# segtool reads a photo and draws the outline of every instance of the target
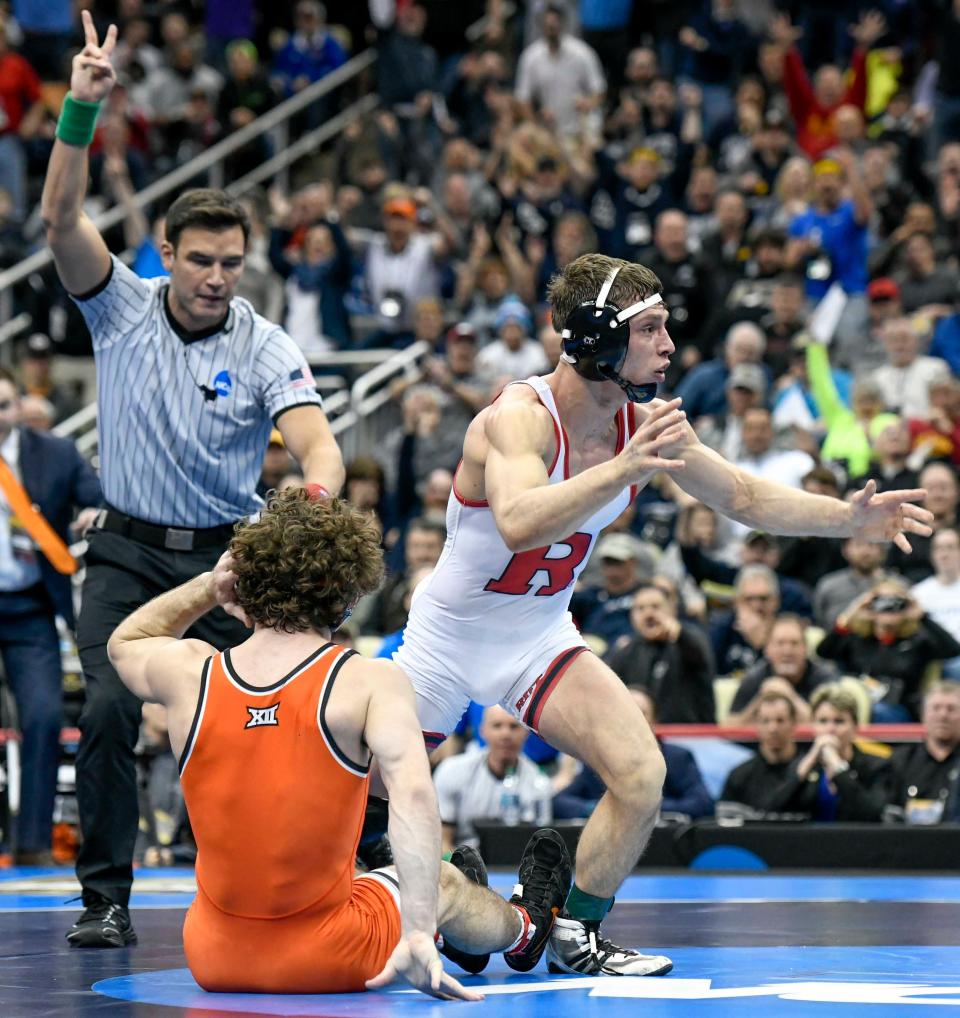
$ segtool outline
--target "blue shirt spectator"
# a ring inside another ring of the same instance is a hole
[[[938,357],[946,361],[954,375],[960,375],[960,314],[954,314],[939,320],[936,325],[929,353],[930,357]]]
[[[867,282],[867,227],[857,221],[853,201],[846,200],[833,210],[823,211],[812,208],[794,219],[789,227],[790,236],[806,239],[829,259],[829,266],[824,265],[824,276],[812,279],[808,270],[807,295],[815,299],[822,297],[832,283],[838,282],[847,293],[864,293]]]
[[[724,341],[722,356],[697,365],[689,371],[677,386],[675,395],[682,398],[683,406],[688,418],[693,421],[705,415],[721,415],[727,412],[727,380],[730,372],[736,365],[744,363],[760,364],[765,350],[766,342],[763,332],[755,323],[743,321],[737,323],[731,327]],[[764,371],[769,375],[769,369],[762,365]]]
[[[297,5],[294,16],[295,28],[288,41],[277,53],[272,64],[272,76],[284,96],[289,97],[340,67],[347,61],[347,53],[337,40],[326,31],[324,7],[313,0],[302,0]]]

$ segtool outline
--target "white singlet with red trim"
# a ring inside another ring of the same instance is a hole
[[[583,570],[599,534],[625,510],[636,491],[627,487],[566,539],[539,549],[512,554],[499,533],[487,502],[466,500],[458,492],[455,479],[448,505],[446,542],[434,572],[417,587],[401,646],[393,658],[410,678],[417,694],[419,720],[426,733],[445,735],[454,729],[470,700],[486,705],[500,703],[527,724],[526,711],[537,681],[563,651],[585,645],[572,621],[569,605],[577,577]],[[554,421],[557,448],[548,474],[551,485],[568,479],[569,444],[551,389],[541,377],[510,383],[530,385]],[[636,426],[632,403],[617,411],[617,453]]]

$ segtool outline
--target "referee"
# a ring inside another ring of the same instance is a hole
[[[342,461],[303,355],[282,329],[256,314],[249,303],[233,296],[243,270],[249,223],[241,206],[222,191],[205,189],[184,193],[169,209],[161,254],[170,279],[141,280],[112,255],[81,206],[87,189],[88,152],[99,106],[115,84],[110,60],[118,33],[111,25],[101,47],[89,11],[82,12],[86,46],[73,60],[70,92],[65,100],[43,190],[42,215],[61,281],[80,308],[92,334],[97,371],[102,485],[107,506],[88,535],[87,569],[77,636],[87,686],[77,764],[77,792],[83,840],[77,864],[85,911],[66,936],[74,947],[116,947],[137,942],[128,911],[138,814],[134,753],[142,703],[127,691],[107,660],[106,642],[119,621],[149,599],[214,566],[231,536],[234,523],[260,506],[255,487],[271,429],[278,426],[288,450],[300,461],[307,483],[335,493],[344,481]],[[196,636],[222,648],[237,642],[246,634],[240,623],[218,610],[193,628]]]

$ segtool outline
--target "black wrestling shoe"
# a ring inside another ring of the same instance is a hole
[[[572,973],[585,975],[638,976],[657,976],[667,974],[673,967],[672,961],[665,956],[642,954],[632,949],[619,947],[601,934],[599,920],[576,920],[565,914],[557,919],[551,934],[548,955],[548,968],[551,973]]]
[[[393,865],[394,859],[387,833],[389,814],[388,799],[369,794],[366,806],[363,826],[357,852],[357,860],[360,867],[369,871]]]
[[[81,916],[65,935],[71,947],[92,948],[114,948],[135,945],[138,939],[132,925],[127,907],[114,903],[94,892],[84,892],[85,909]]]
[[[564,839],[553,829],[541,829],[534,833],[527,844],[520,862],[519,880],[509,901],[521,912],[525,922],[524,937],[514,949],[504,955],[507,964],[516,971],[525,972],[534,968],[542,956],[555,921],[566,900],[572,882],[572,864]]]
[[[358,862],[365,870],[370,871],[393,865],[395,861],[391,845],[387,836],[383,835],[376,841],[369,844],[359,843],[356,857]]]
[[[470,880],[481,886],[488,887],[488,876],[484,862],[476,850],[468,846],[458,846],[451,855],[450,863]],[[490,954],[471,954],[463,951],[446,942],[441,936],[437,946],[440,952],[469,974],[478,974],[485,969],[490,959]]]

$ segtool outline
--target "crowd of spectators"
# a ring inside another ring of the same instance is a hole
[[[656,479],[601,539],[571,603],[574,620],[659,723],[756,725],[760,753],[719,782],[723,795],[762,812],[877,820],[891,804],[915,819],[932,815],[909,800],[939,800],[941,820],[956,802],[960,701],[948,680],[960,679],[960,265],[960,82],[949,55],[960,34],[960,4],[942,1],[815,4],[728,0],[529,2],[506,17],[501,3],[381,0],[352,5],[301,0],[291,8],[229,10],[250,28],[236,38],[223,3],[196,4],[94,3],[97,21],[119,20],[118,85],[100,119],[92,164],[92,205],[126,204],[128,221],[112,240],[146,276],[161,272],[162,207],[136,213],[132,194],[376,44],[378,107],[297,168],[292,185],[244,193],[254,230],[241,294],[285,327],[320,373],[327,353],[426,345],[420,376],[396,384],[397,430],[348,465],[346,496],[379,519],[391,573],[384,589],[360,605],[344,636],[390,654],[399,643],[414,587],[442,553],[447,506],[468,422],[512,379],[551,370],[561,343],[545,308],[551,274],[588,250],[650,265],[661,280],[676,350],[662,395],[675,392],[703,441],[748,472],[843,499],[863,486],[923,488],[936,531],[931,539],[912,537],[913,554],[858,541],[776,537],[721,518],[666,479]],[[0,93],[7,118],[0,141],[0,259],[16,262],[36,241],[36,170],[46,159],[75,32],[71,15],[56,26],[30,26],[25,2],[0,22]],[[55,353],[84,350],[77,316],[47,312],[17,355],[25,422],[47,429],[79,408],[81,393],[57,379]],[[584,815],[599,795],[596,776],[574,772],[530,738],[525,750],[551,767],[556,815]],[[923,721],[926,740],[887,761],[858,749],[857,726],[872,721]],[[475,710],[460,743],[487,730],[488,771],[502,781],[520,755],[522,737],[494,713],[481,722]],[[225,163],[227,179],[237,179],[274,153],[269,133],[239,149]],[[458,760],[437,771],[445,822],[460,825]],[[265,462],[263,489],[297,481],[277,434]],[[673,795],[693,817],[711,813],[692,781],[678,780]],[[336,94],[303,111],[296,129],[314,128],[344,100]],[[810,749],[796,747],[795,725],[815,727]],[[697,763],[668,757],[669,771],[690,776]],[[33,313],[42,304],[26,289],[16,300]],[[500,801],[470,777],[473,798]]]

